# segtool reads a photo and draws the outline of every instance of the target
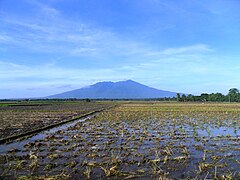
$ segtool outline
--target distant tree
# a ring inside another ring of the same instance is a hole
[[[203,93],[199,96],[201,97],[201,101],[205,101],[203,102],[208,101],[209,97],[210,96],[206,93]]]
[[[216,95],[213,93],[211,93],[210,95],[209,93],[208,100],[212,102],[216,102]]]
[[[224,95],[220,93],[216,93],[215,96],[215,100],[218,102],[224,102],[225,100],[225,96]]]
[[[86,98],[85,100],[86,102],[90,102],[92,101],[88,98]]]
[[[190,94],[186,97],[187,101],[194,101],[193,95],[191,94]]]
[[[181,99],[180,93],[177,93],[177,101],[180,101]]]
[[[187,99],[186,95],[184,94],[182,94],[181,100],[185,102]]]
[[[193,101],[198,101],[196,102],[201,101],[202,101],[201,98],[201,96],[193,96]]]
[[[239,99],[240,94],[238,89],[236,88],[232,88],[230,89],[229,90],[228,96],[229,98],[229,102],[238,102],[240,98]]]

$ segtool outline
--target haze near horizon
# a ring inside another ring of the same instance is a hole
[[[120,81],[131,79],[148,86],[174,92],[181,92],[189,94],[194,94],[218,92],[226,94],[231,87],[240,88],[240,63],[239,59],[240,37],[240,2],[236,0],[203,1],[175,0],[134,0],[130,1],[124,0],[91,0],[87,1],[81,0],[70,0],[66,1],[60,0],[51,0],[47,1],[39,0],[0,0],[0,99],[9,98],[42,97],[67,91],[104,81]]]

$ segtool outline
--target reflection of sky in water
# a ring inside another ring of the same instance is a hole
[[[0,153],[5,153],[13,148],[17,148],[17,149],[21,150],[23,149],[25,144],[31,142],[35,142],[37,140],[41,140],[43,139],[50,134],[52,134],[60,130],[64,130],[68,128],[69,127],[73,126],[78,123],[80,122],[84,122],[86,120],[91,118],[93,116],[90,116],[85,118],[76,120],[77,121],[70,122],[66,124],[64,124],[54,128],[41,132],[31,137],[21,141],[15,141],[9,144],[4,144],[0,145]]]
[[[205,129],[198,129],[197,131],[198,135],[203,136],[209,136],[209,135],[213,137],[222,136],[228,136],[226,135],[235,136],[240,136],[240,129],[237,127],[209,127]]]

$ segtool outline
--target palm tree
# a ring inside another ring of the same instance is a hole
[[[240,94],[238,89],[236,88],[231,88],[229,91],[228,95],[229,97],[229,102],[232,102],[230,101],[235,102],[239,101],[239,96]]]

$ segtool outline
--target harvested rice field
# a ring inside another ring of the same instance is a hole
[[[0,145],[0,177],[7,179],[42,179],[46,178],[67,179],[170,179],[240,179],[240,104],[226,104],[176,103],[140,102],[123,102],[114,107],[97,113],[82,119],[77,120],[39,133],[27,138],[9,143]]]
[[[4,102],[0,103],[0,139],[5,138],[9,136],[17,135],[25,132],[40,128],[57,123],[75,118],[94,111],[111,106],[113,104],[101,102],[94,102],[72,101],[60,102],[54,101],[48,101],[40,102],[36,101],[30,102],[18,102],[14,102]]]

